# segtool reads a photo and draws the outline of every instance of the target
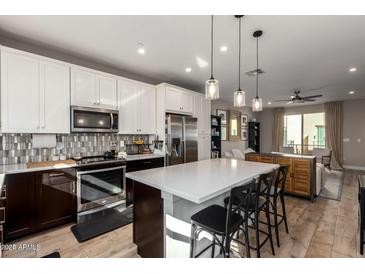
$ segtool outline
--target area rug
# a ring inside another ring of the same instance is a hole
[[[323,198],[335,200],[340,201],[343,187],[344,174],[343,171],[337,170],[327,170],[326,168],[326,181],[321,191],[319,196]]]

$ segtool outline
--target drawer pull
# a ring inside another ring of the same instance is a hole
[[[6,184],[5,186],[4,184],[1,190],[0,196],[0,200],[5,200],[7,196]]]
[[[52,173],[48,175],[50,176],[48,177],[58,177],[65,176],[65,173]]]
[[[151,164],[153,162],[149,161],[145,161],[145,162],[142,163],[144,164]]]
[[[0,224],[4,224],[5,222],[5,207],[0,207],[0,220]],[[4,213],[1,214],[2,211]],[[1,216],[2,215],[4,216]]]

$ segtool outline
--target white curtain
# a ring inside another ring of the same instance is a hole
[[[332,156],[331,165],[335,168],[342,168],[343,160],[343,142],[342,144],[343,136],[343,101],[333,102],[325,103],[324,107],[325,111],[325,128],[326,146],[332,150]]]
[[[283,146],[284,138],[284,108],[275,108],[273,111],[273,116],[272,135],[272,151],[276,152],[280,152],[280,147]]]

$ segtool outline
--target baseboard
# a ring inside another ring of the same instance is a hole
[[[358,170],[365,170],[365,166],[361,166],[347,165],[343,165],[343,168],[347,169]]]

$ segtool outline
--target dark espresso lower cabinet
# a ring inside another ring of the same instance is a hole
[[[163,156],[158,158],[146,159],[142,160],[138,160],[128,161],[127,164],[126,169],[126,173],[131,172],[143,170],[161,167],[165,166],[164,165],[164,160]],[[126,178],[126,202],[127,206],[133,204],[133,181],[128,178]]]
[[[37,174],[36,185],[37,193],[36,197],[37,213],[38,216],[37,221],[37,230],[42,230],[74,221],[76,218],[76,177],[74,169],[66,169],[62,170],[58,170],[42,172]]]
[[[21,174],[5,175],[5,184],[7,196],[5,203],[5,209],[6,215],[4,227],[4,241],[7,242],[17,238],[29,235],[36,231],[36,213],[35,194],[36,192],[35,177],[33,173],[19,173]]]
[[[53,227],[75,221],[76,217],[76,207],[75,184],[76,178],[74,169],[64,169],[62,170],[52,170],[40,172],[34,172],[6,175],[5,182],[7,197],[5,202],[6,214],[6,219],[4,233],[4,240],[7,242],[22,237]]]

